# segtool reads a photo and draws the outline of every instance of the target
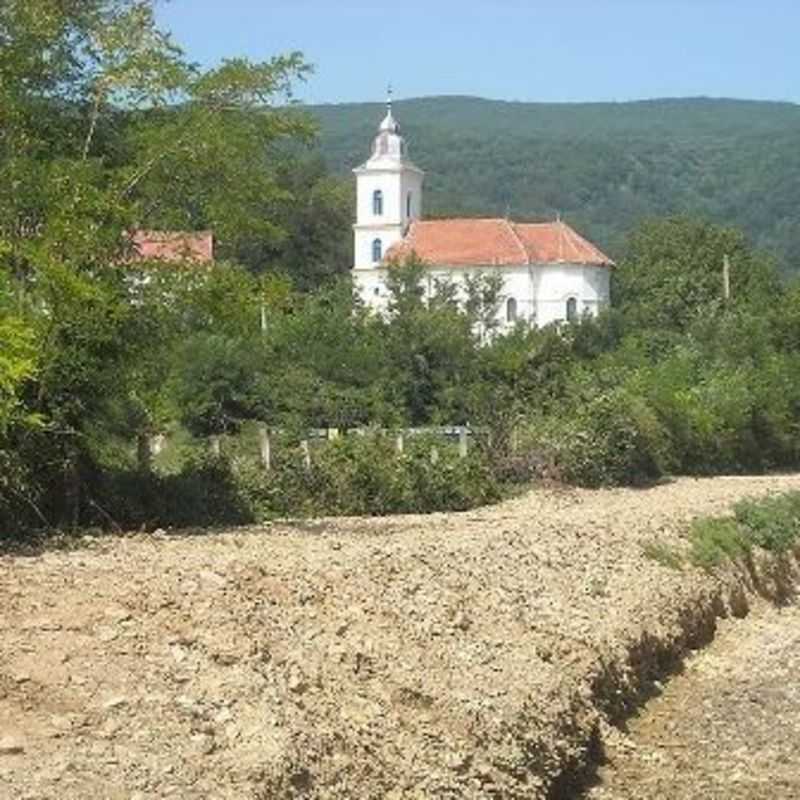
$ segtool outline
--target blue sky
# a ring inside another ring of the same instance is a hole
[[[698,95],[800,101],[800,0],[449,0],[260,0],[168,0],[159,8],[159,19],[194,60],[209,65],[226,56],[243,55],[262,60],[281,52],[300,49],[316,67],[316,74],[296,94],[308,103],[381,100],[390,80],[398,98],[438,94],[465,94],[509,100],[540,101],[598,101]]]

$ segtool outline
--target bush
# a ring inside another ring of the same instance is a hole
[[[693,521],[690,532],[691,552],[691,559],[694,564],[705,569],[711,569],[727,559],[735,559],[749,552],[750,546],[745,533],[734,519],[724,518],[704,518]]]
[[[310,470],[306,468],[299,450],[283,450],[269,475],[251,465],[242,467],[240,472],[251,507],[258,517],[313,515],[380,515],[396,513],[423,513],[436,511],[463,510],[500,499],[501,490],[481,456],[475,453],[462,460],[451,445],[423,437],[410,439],[404,453],[397,454],[393,438],[377,435],[347,436],[326,444],[313,453]],[[439,456],[437,463],[432,463],[431,452],[435,446]]]
[[[642,398],[621,390],[600,393],[571,415],[567,411],[559,417],[542,421],[542,431],[537,443],[540,459],[545,463],[554,463],[558,473],[568,482],[588,487],[620,485],[644,485],[661,478],[669,461],[669,443],[663,427],[653,412]]]
[[[774,553],[782,553],[792,548],[800,537],[800,492],[791,492],[781,495],[759,500],[740,501],[734,508],[734,518],[705,518],[697,520],[692,524],[690,535],[693,563],[708,570],[728,559],[734,560],[748,553],[755,546]]]
[[[217,457],[204,453],[192,455],[177,474],[162,475],[126,470],[101,470],[92,485],[83,524],[104,527],[111,524],[124,528],[185,527],[245,524],[272,518],[335,515],[377,515],[461,510],[496,501],[503,492],[478,452],[462,460],[453,445],[424,438],[412,439],[403,455],[396,452],[393,439],[383,435],[344,437],[314,449],[309,469],[299,447],[284,445],[275,449],[273,468],[268,474],[253,459]],[[432,463],[431,448],[438,450],[438,461]]]
[[[769,551],[779,553],[790,549],[800,534],[800,492],[793,492],[763,500],[747,500],[739,502],[734,509],[736,519],[747,531],[749,540],[755,545]]]

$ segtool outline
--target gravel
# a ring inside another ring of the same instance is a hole
[[[680,479],[648,490],[535,491],[495,507],[460,514],[318,521],[207,533],[86,539],[78,550],[0,558],[0,751],[0,795],[3,799],[154,798],[544,798],[550,790],[571,797],[568,778],[591,760],[610,720],[623,716],[676,655],[711,638],[719,615],[751,602],[734,576],[723,582],[691,569],[678,573],[643,556],[642,546],[652,540],[682,547],[686,523],[695,515],[721,513],[743,497],[800,488],[800,475],[751,478]]]

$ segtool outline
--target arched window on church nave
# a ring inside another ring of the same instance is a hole
[[[375,190],[373,194],[373,214],[380,217],[383,213],[383,194],[381,190]]]
[[[374,263],[379,263],[382,259],[383,251],[382,242],[380,238],[373,240],[372,247],[372,259]]]
[[[512,297],[507,300],[506,307],[506,319],[507,323],[515,323],[518,318],[518,314],[517,303],[516,299]]]
[[[566,307],[566,318],[568,322],[572,322],[577,320],[578,316],[578,300],[574,297],[572,297],[567,300]]]
[[[407,194],[406,203],[406,215],[409,219],[412,214],[412,193],[410,190]]]

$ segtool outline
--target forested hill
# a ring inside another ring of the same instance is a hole
[[[800,271],[800,106],[786,103],[706,99],[658,100],[626,103],[542,104],[493,101],[469,97],[434,97],[396,102],[396,114],[409,141],[411,158],[426,171],[426,215],[510,215],[516,218],[552,218],[558,212],[617,256],[623,236],[642,216],[687,212],[744,228],[758,245],[774,252],[787,270]],[[380,103],[314,106],[310,110],[321,120],[321,148],[331,168],[341,173],[364,161],[384,108]]]

